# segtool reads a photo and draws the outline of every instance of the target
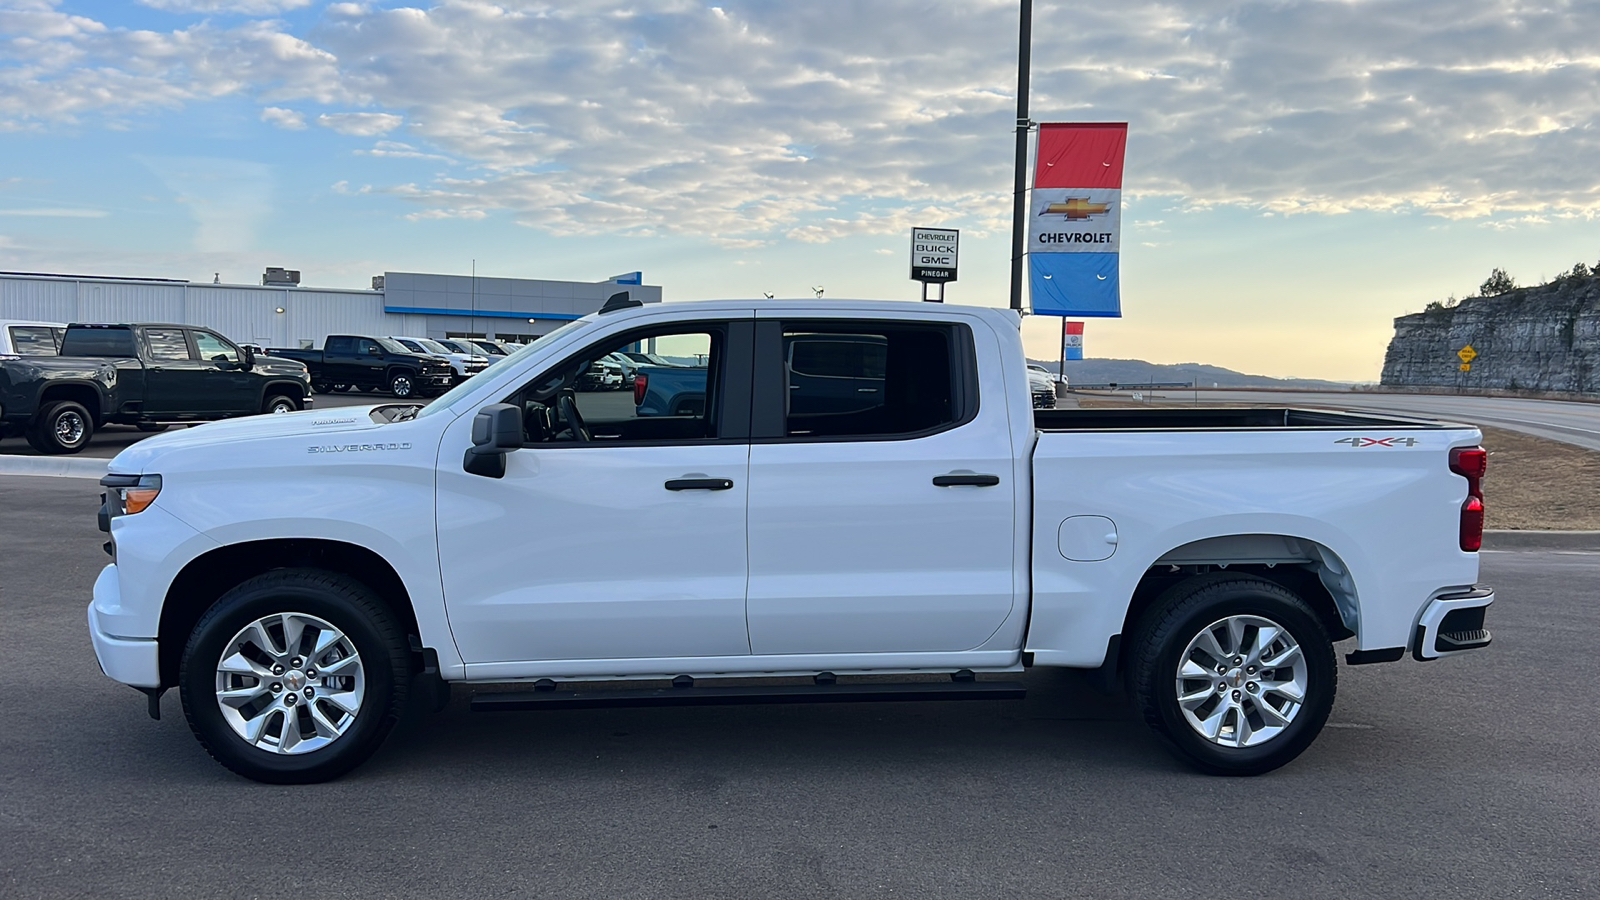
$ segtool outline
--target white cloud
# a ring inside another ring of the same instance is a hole
[[[13,208],[11,209],[0,209],[0,216],[23,217],[59,218],[102,218],[108,215],[106,210],[79,208]]]
[[[275,21],[133,33],[37,2],[0,12],[0,64],[0,129],[41,129],[90,120],[112,124],[219,96],[372,111],[323,113],[316,122],[346,134],[375,137],[405,125],[408,143],[382,141],[361,155],[455,161],[449,173],[418,184],[374,189],[406,198],[415,216],[476,217],[499,211],[527,226],[565,234],[689,234],[739,248],[773,241],[826,242],[852,235],[901,233],[912,224],[935,221],[982,233],[1009,229],[1016,5],[1008,0],[882,0],[869,4],[810,4],[731,0],[709,8],[689,0],[613,1],[508,8],[463,0],[418,9],[335,3],[302,35]],[[1104,8],[1041,0],[1035,10],[1033,117],[1040,120],[1129,120],[1128,197],[1173,197],[1172,212],[1233,204],[1282,216],[1384,210],[1512,222],[1529,215],[1584,216],[1600,210],[1600,185],[1591,173],[1600,145],[1600,11],[1592,4],[1511,0],[1371,0],[1361,3],[1132,0]],[[170,6],[284,9],[276,0],[152,0]]]
[[[277,107],[265,107],[260,114],[261,120],[280,128],[288,130],[304,130],[307,126],[303,114],[293,110]]]
[[[311,0],[138,0],[141,4],[155,9],[177,13],[228,13],[249,16],[269,15],[310,5]]]
[[[192,247],[202,253],[228,253],[256,250],[256,231],[273,210],[272,167],[259,162],[215,157],[144,157],[139,160],[154,172],[190,213],[197,224]]]
[[[334,113],[319,115],[317,121],[319,125],[347,135],[362,136],[374,136],[386,133],[400,126],[404,120],[402,116],[382,113]]]

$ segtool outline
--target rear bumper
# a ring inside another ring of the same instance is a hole
[[[95,597],[87,612],[90,638],[102,672],[114,680],[134,687],[155,688],[160,686],[159,649],[156,639],[140,639],[116,637],[106,633],[101,624],[95,605],[104,603],[113,608],[121,604],[115,566],[107,566],[97,580],[94,589]]]
[[[1494,590],[1486,586],[1476,585],[1470,590],[1453,592],[1435,597],[1424,606],[1416,625],[1411,649],[1415,660],[1426,661],[1486,647],[1491,643],[1492,635],[1484,626],[1486,610],[1495,600]]]

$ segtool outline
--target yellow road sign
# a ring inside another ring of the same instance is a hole
[[[1478,355],[1476,350],[1469,344],[1458,351],[1457,355],[1464,364],[1470,364]]]
[[[1464,372],[1468,372],[1472,369],[1470,363],[1462,363],[1459,367],[1460,371]]]

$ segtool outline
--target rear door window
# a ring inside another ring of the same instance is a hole
[[[758,391],[754,416],[757,437],[793,439],[889,439],[934,433],[969,420],[977,407],[970,332],[965,326],[871,320],[856,321],[832,320],[813,322],[763,323],[758,339]],[[766,367],[775,365],[783,370],[776,379]]]
[[[178,328],[146,328],[144,334],[150,358],[156,361],[186,361],[191,359],[189,346],[183,330]]]
[[[24,356],[51,356],[59,353],[59,330],[46,326],[11,326],[9,332],[13,353]]]

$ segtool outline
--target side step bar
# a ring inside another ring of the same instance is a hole
[[[470,705],[474,712],[669,706],[715,706],[719,705],[942,700],[1023,700],[1027,688],[1019,682],[981,681],[955,681],[951,682],[870,683],[758,686],[678,687],[618,690],[544,690],[474,694]]]

